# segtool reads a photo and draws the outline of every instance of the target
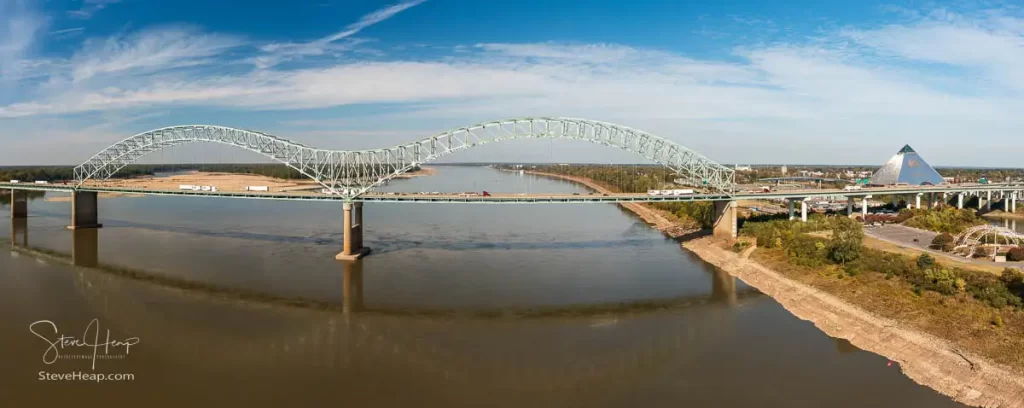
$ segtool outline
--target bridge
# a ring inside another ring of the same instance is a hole
[[[344,250],[336,256],[341,260],[356,260],[370,252],[362,243],[362,206],[369,202],[497,204],[666,202],[709,201],[714,203],[714,235],[729,238],[737,237],[736,200],[782,199],[788,201],[789,217],[794,220],[796,203],[800,204],[800,220],[807,221],[807,199],[814,197],[846,198],[848,214],[853,215],[854,201],[860,198],[863,215],[867,213],[867,200],[873,195],[906,195],[913,198],[919,209],[924,196],[929,207],[940,197],[957,196],[960,209],[965,195],[976,195],[990,207],[993,197],[1008,200],[1005,208],[1015,210],[1017,196],[1024,185],[996,184],[972,185],[908,186],[851,190],[798,190],[755,193],[735,191],[734,171],[682,145],[639,130],[604,122],[573,118],[546,117],[513,119],[483,123],[443,132],[414,142],[381,149],[352,151],[318,149],[261,132],[207,125],[174,126],[142,133],[123,140],[101,151],[74,169],[74,181],[68,185],[46,184],[0,183],[0,189],[11,189],[11,218],[27,218],[27,190],[65,192],[72,194],[71,229],[99,228],[98,193],[117,193],[227,198],[341,202],[343,209]],[[394,194],[374,192],[377,187],[421,165],[468,148],[517,139],[559,139],[578,140],[618,148],[673,170],[678,184],[699,188],[700,193],[676,196],[658,196],[635,194],[499,194],[491,196],[468,196],[457,194]],[[297,171],[313,180],[330,193],[298,192],[247,192],[179,191],[107,187],[103,183],[125,167],[156,151],[192,143],[219,143],[258,153]]]

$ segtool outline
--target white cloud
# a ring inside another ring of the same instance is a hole
[[[1000,86],[1010,86],[1024,91],[1024,36],[1024,19],[997,12],[983,13],[975,19],[940,9],[912,24],[906,25],[889,25],[875,29],[845,29],[841,34],[881,54],[914,61],[941,64],[946,66],[967,69],[969,75],[983,75]]]
[[[21,0],[0,0],[0,80],[18,80],[30,75],[33,67],[39,64],[29,57],[29,52],[37,46],[39,34],[43,33],[47,23],[47,19],[31,7],[29,2]]]
[[[76,10],[67,11],[68,17],[76,19],[84,20],[92,18],[96,13],[110,5],[120,3],[122,0],[82,0],[82,7]]]
[[[751,157],[781,145],[822,146],[832,141],[848,151],[863,151],[864,143],[888,144],[895,140],[917,143],[943,139],[951,152],[967,150],[955,144],[968,134],[1007,138],[1024,124],[1024,76],[1020,75],[1022,20],[1005,14],[963,15],[946,12],[921,14],[905,24],[843,29],[822,40],[741,47],[722,59],[698,58],[678,53],[613,44],[489,43],[455,47],[450,53],[433,58],[333,62],[288,70],[274,65],[291,58],[334,52],[351,45],[352,35],[420,2],[406,2],[370,14],[337,33],[312,42],[265,45],[260,51],[271,58],[256,68],[242,63],[223,68],[252,56],[238,55],[246,43],[237,37],[206,33],[194,28],[171,27],[89,41],[68,60],[42,63],[42,69],[57,72],[31,97],[0,105],[0,120],[27,120],[31,117],[118,111],[142,112],[199,106],[241,111],[296,111],[375,103],[397,105],[393,113],[364,114],[353,120],[363,129],[379,125],[423,129],[426,122],[445,127],[508,117],[547,115],[586,117],[625,124],[669,136],[715,158],[743,153]],[[288,129],[304,128],[300,134],[350,136],[331,124],[323,124],[323,131],[308,129],[312,122],[295,119],[282,123],[281,136],[290,136]],[[397,137],[401,132],[378,129],[380,138]],[[722,147],[721,138],[735,138],[739,146]],[[794,148],[790,154],[806,154],[809,148]],[[942,154],[928,157],[942,164]]]
[[[336,53],[349,50],[362,41],[349,38],[368,27],[386,20],[405,10],[425,2],[427,0],[410,0],[381,9],[363,16],[356,22],[348,25],[341,31],[310,42],[295,43],[291,42],[267,44],[259,48],[267,54],[257,56],[250,59],[253,64],[260,68],[268,68],[287,61],[304,57],[323,55],[327,53]],[[343,43],[336,43],[342,40],[348,40]]]
[[[73,81],[83,81],[98,75],[136,74],[212,63],[211,58],[243,44],[240,38],[232,36],[202,33],[191,27],[170,26],[146,30],[126,36],[116,35],[103,40],[91,39],[86,41],[80,51],[71,58],[71,77]]]

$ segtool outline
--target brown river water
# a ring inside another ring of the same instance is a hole
[[[332,405],[362,407],[538,406],[563,407],[948,407],[961,406],[901,375],[897,364],[828,336],[789,314],[772,299],[708,265],[613,204],[500,205],[368,204],[365,208],[366,242],[375,253],[356,264],[333,260],[341,245],[340,204],[170,197],[100,199],[102,230],[68,231],[69,202],[30,201],[28,220],[0,219],[0,244],[0,407],[57,406],[229,406],[264,407]],[[480,168],[440,166],[435,176],[396,181],[386,188],[393,191],[584,192],[565,182]],[[135,376],[128,381],[51,380],[67,373]],[[87,340],[60,342],[60,335]]]

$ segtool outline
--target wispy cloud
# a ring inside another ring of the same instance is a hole
[[[203,33],[193,27],[183,26],[169,26],[153,29],[149,29],[127,36],[117,35],[102,40],[90,39],[84,43],[82,49],[71,58],[72,67],[71,76],[72,81],[82,81],[98,75],[108,75],[130,73],[135,74],[212,63],[211,58],[243,44],[242,39],[234,36]]]
[[[341,31],[310,42],[295,43],[297,42],[273,43],[265,45],[259,48],[266,54],[252,58],[251,62],[261,68],[268,68],[283,62],[304,57],[324,55],[325,53],[347,51],[360,42],[349,38],[368,27],[386,20],[405,10],[425,2],[427,0],[413,0],[396,4],[373,12],[363,16],[356,22],[348,25]],[[337,42],[348,39],[348,41],[341,43]]]
[[[22,79],[30,72],[30,68],[36,64],[29,56],[29,52],[37,45],[39,35],[44,32],[47,25],[47,19],[31,7],[29,2],[18,0],[0,0],[0,80],[15,80]]]
[[[120,3],[122,0],[83,0],[81,8],[67,11],[67,15],[71,18],[83,20],[90,19],[98,12],[106,8],[110,5]]]

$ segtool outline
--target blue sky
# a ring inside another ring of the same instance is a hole
[[[0,0],[0,165],[75,164],[122,138],[157,127],[203,123],[254,129],[317,146],[342,149],[384,147],[477,122],[525,116],[573,116],[618,123],[672,139],[722,163],[882,163],[907,142],[935,165],[1017,166],[1024,149],[1024,12],[1017,4],[997,2],[845,1],[537,1],[282,1]],[[590,144],[516,142],[467,152],[453,159],[476,161],[631,161],[628,155]],[[255,161],[243,152],[181,148],[147,160]]]

